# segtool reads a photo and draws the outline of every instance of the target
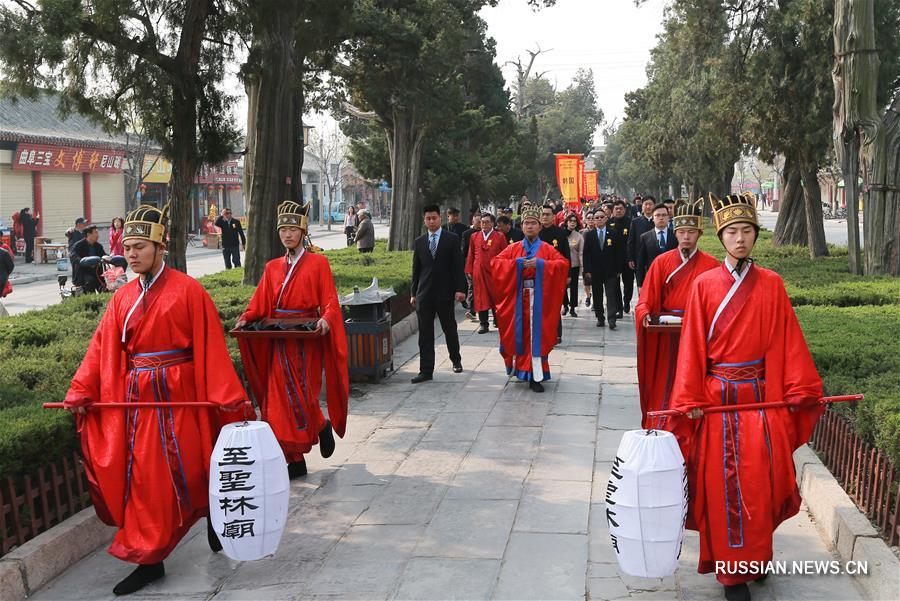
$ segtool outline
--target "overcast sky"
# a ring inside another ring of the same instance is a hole
[[[645,67],[651,50],[661,29],[665,0],[647,0],[638,8],[632,0],[558,0],[555,6],[535,11],[529,8],[525,0],[500,0],[497,8],[485,8],[481,14],[488,24],[488,32],[497,42],[497,61],[501,66],[508,84],[515,79],[515,67],[503,63],[521,57],[523,61],[529,59],[526,50],[540,48],[549,51],[536,59],[533,72],[542,72],[562,90],[569,84],[578,68],[592,68],[596,82],[598,103],[608,123],[624,116],[624,94],[646,84]],[[603,142],[597,134],[595,143]]]
[[[661,30],[666,0],[645,0],[638,8],[633,0],[558,0],[555,6],[534,11],[525,0],[500,0],[497,7],[484,9],[481,14],[488,25],[488,34],[495,39],[497,47],[497,62],[502,68],[508,86],[515,77],[515,67],[503,63],[521,58],[524,62],[529,58],[526,50],[540,48],[547,51],[535,61],[533,73],[546,72],[546,76],[561,90],[568,86],[578,68],[591,68],[594,74],[598,103],[604,114],[607,124],[624,116],[624,97],[626,93],[646,84],[645,67],[649,59],[649,52],[656,43],[656,36]],[[321,127],[332,121],[328,115],[310,115],[310,123]],[[245,115],[246,105],[243,98],[237,115]],[[595,145],[603,142],[599,129],[595,136]]]

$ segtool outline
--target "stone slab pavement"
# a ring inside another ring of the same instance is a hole
[[[134,595],[133,599],[287,600],[292,599],[675,599],[687,601],[722,598],[722,589],[711,575],[697,575],[698,537],[687,532],[677,574],[664,580],[627,577],[618,568],[606,526],[604,498],[612,460],[623,431],[639,427],[633,320],[626,316],[617,331],[598,329],[585,309],[582,317],[564,319],[564,343],[549,356],[553,377],[544,394],[532,394],[525,384],[508,381],[497,349],[497,332],[477,336],[474,322],[460,320],[464,374],[452,374],[446,348],[439,345],[435,381],[418,385],[409,384],[418,367],[416,337],[407,340],[394,351],[398,372],[379,385],[353,385],[348,432],[331,458],[324,461],[315,451],[308,457],[309,475],[293,483],[290,518],[277,555],[260,561],[240,563],[208,551],[203,523],[195,527],[166,562],[167,577]],[[112,598],[111,587],[131,569],[102,550],[92,553],[31,597],[36,600]],[[849,575],[829,576],[771,576],[751,591],[757,601],[862,599]],[[805,510],[781,526],[775,537],[776,559],[834,560]]]

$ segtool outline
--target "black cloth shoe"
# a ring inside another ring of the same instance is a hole
[[[616,316],[617,319],[622,319],[623,317],[623,312],[621,311],[619,311]]]
[[[479,334],[483,334],[488,333],[489,329],[488,325],[486,324],[481,324],[477,332]]]
[[[565,316],[567,315],[569,310],[567,306],[564,306],[562,307],[561,316]]]
[[[544,388],[540,382],[534,381],[533,380],[529,382],[529,388],[533,391],[537,393],[542,393],[544,392]]]
[[[603,319],[599,318],[598,317],[596,326],[599,327],[603,327],[605,326],[605,322]]]
[[[616,330],[616,322],[611,320],[609,323],[609,329],[612,330]]]
[[[159,562],[154,564],[140,565],[130,574],[116,585],[113,589],[113,593],[118,596],[131,594],[141,589],[148,584],[165,576],[165,571],[163,563]]]
[[[724,596],[727,601],[751,601],[751,597],[748,585],[745,583],[734,585],[724,585]]]
[[[206,518],[207,524],[207,534],[208,544],[213,553],[217,553],[221,551],[223,547],[216,533],[213,528],[211,521],[211,516],[210,518],[209,513]]]
[[[432,380],[433,378],[432,374],[419,373],[411,379],[411,383],[415,384],[423,382]]]
[[[326,420],[326,423],[324,427],[319,433],[319,445],[321,456],[324,458],[329,458],[333,454],[336,445],[330,420]]]
[[[452,368],[454,373],[461,373],[463,372],[463,368],[461,362],[459,363],[454,363]]]
[[[630,312],[630,304],[624,307],[624,312],[625,314],[629,314]]]
[[[299,460],[301,461],[296,462],[292,462],[288,463],[288,474],[290,480],[307,475],[307,467],[304,459]]]
[[[576,312],[574,308],[571,308],[569,312],[569,315],[572,317],[578,317]]]

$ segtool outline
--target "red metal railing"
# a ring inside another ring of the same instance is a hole
[[[858,435],[848,420],[829,408],[818,422],[811,440],[811,444],[851,498],[874,524],[888,544],[894,546],[900,539],[898,524],[900,520],[900,494],[898,490],[900,479],[896,465],[883,453]]]
[[[17,477],[6,477],[0,484],[0,555],[5,554],[14,547],[22,544],[81,510],[91,505],[87,482],[81,460],[77,453],[70,455],[46,467],[39,468],[36,473]]]

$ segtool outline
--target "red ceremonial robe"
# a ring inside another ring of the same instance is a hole
[[[557,330],[565,285],[569,270],[569,262],[554,248],[538,239],[530,243],[527,238],[509,246],[492,261],[494,289],[498,297],[496,307],[500,338],[500,352],[504,359],[508,375],[515,374],[518,379],[541,381],[550,379],[548,356],[557,341]],[[533,258],[538,259],[536,268],[524,268],[524,260]]]
[[[653,262],[645,278],[635,310],[635,319],[637,338],[637,365],[643,428],[662,428],[667,418],[647,419],[647,411],[665,410],[669,408],[671,391],[674,384],[680,336],[679,332],[648,332],[643,325],[644,316],[664,314],[683,316],[694,280],[700,274],[718,266],[719,262],[713,256],[698,250],[686,262],[678,249],[673,249],[662,254]]]
[[[163,561],[194,523],[208,513],[209,460],[221,425],[253,416],[237,412],[188,407],[169,409],[94,409],[75,417],[92,498],[97,515],[104,523],[119,527],[108,552],[123,561],[145,564]],[[65,404],[69,408],[115,402],[213,402],[223,407],[236,408],[247,399],[229,356],[219,315],[209,295],[196,280],[178,271],[165,267],[142,298],[141,279],[131,281],[113,295],[66,395]]]
[[[288,462],[298,462],[318,441],[319,432],[324,428],[326,421],[319,405],[323,366],[325,371],[328,413],[335,433],[340,437],[344,436],[348,411],[349,383],[346,337],[343,318],[332,273],[327,258],[305,250],[292,267],[284,256],[267,262],[263,276],[241,319],[251,322],[265,318],[322,317],[329,323],[329,334],[315,339],[238,339],[241,355],[250,388],[261,410],[262,419],[269,423],[284,452]]]
[[[507,246],[506,238],[500,231],[492,230],[486,241],[482,231],[473,233],[470,239],[467,259],[465,268],[465,272],[473,278],[474,308],[475,312],[489,310],[495,308],[496,300],[493,288],[491,261]]]
[[[690,498],[687,526],[700,532],[700,574],[714,571],[716,561],[769,561],[772,557],[772,533],[781,522],[799,512],[800,501],[792,456],[793,451],[807,442],[824,407],[814,402],[822,395],[822,385],[783,284],[778,274],[751,264],[739,281],[730,273],[727,264],[698,276],[686,310],[671,408],[686,412],[696,408],[743,403],[786,401],[796,407],[708,414],[696,421],[683,417],[670,419],[665,426],[676,434],[687,464]],[[751,580],[756,576],[716,574],[719,581],[727,586]]]

